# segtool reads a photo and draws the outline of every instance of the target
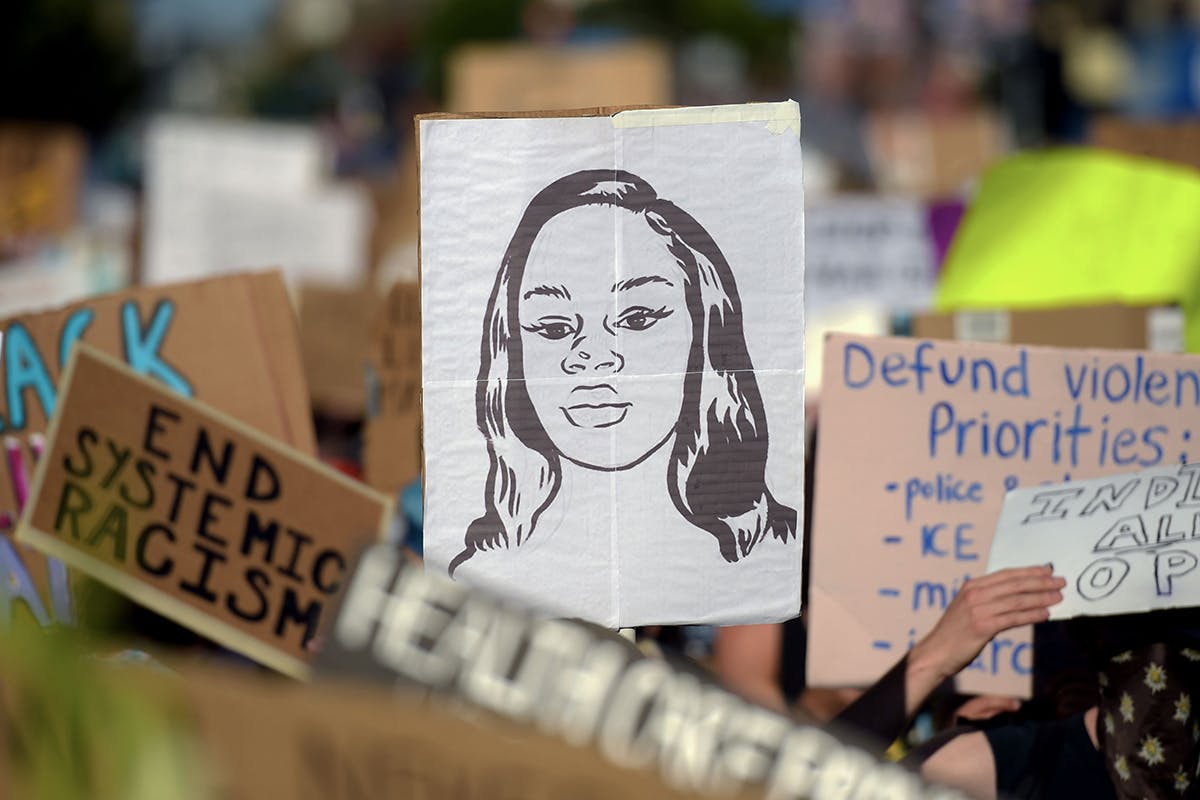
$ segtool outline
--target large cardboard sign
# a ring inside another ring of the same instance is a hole
[[[420,476],[421,369],[420,288],[417,283],[399,282],[394,284],[371,325],[370,367],[367,402],[367,418],[364,428],[363,468],[366,481],[378,490],[395,493]]]
[[[1192,463],[1090,480],[1016,489],[1006,496],[988,560],[988,571],[1050,562],[1067,580],[1062,602],[1050,609],[1053,620],[1085,615],[1112,615],[1200,604],[1200,464]]]
[[[519,596],[537,607],[615,627],[659,623],[744,623],[786,619],[798,612],[803,446],[802,176],[797,105],[784,103],[527,118],[423,118],[420,125],[423,381],[426,488],[426,554],[431,567]]]
[[[1143,352],[1054,349],[1041,347],[831,335],[825,347],[826,370],[819,427],[811,559],[808,680],[818,686],[870,684],[935,623],[966,578],[983,573],[1004,494],[1013,488],[1102,476],[1193,460],[1200,452],[1195,419],[1200,403],[1200,357]],[[958,678],[966,691],[1020,695],[1029,691],[1033,652],[1027,630],[999,635]]]
[[[366,550],[354,571],[316,665],[318,677],[359,680],[410,691],[431,689],[453,704],[551,735],[578,748],[595,749],[620,773],[637,768],[656,772],[675,790],[727,797],[765,795],[772,798],[864,797],[949,797],[957,794],[922,785],[916,775],[893,764],[883,764],[827,732],[741,699],[695,672],[646,655],[617,635],[577,621],[545,619],[408,562],[396,548],[381,544]]]
[[[670,50],[662,44],[647,41],[585,46],[548,46],[523,43],[507,44],[470,44],[453,53],[447,65],[447,107],[453,111],[471,112],[494,111],[519,112],[553,108],[577,108],[616,104],[637,105],[659,105],[671,102],[672,72]]]
[[[79,340],[123,359],[131,368],[186,396],[194,397],[303,452],[315,453],[315,442],[292,313],[283,283],[277,273],[261,273],[110,294],[45,312],[0,320],[0,430],[3,434],[4,458],[0,465],[0,624],[6,624],[14,613],[27,613],[42,624],[70,621],[70,598],[63,566],[13,544],[10,535],[25,502],[36,462],[42,452],[46,428],[58,396],[58,383],[73,344]]]
[[[219,412],[189,400],[137,374],[117,360],[81,345],[68,365],[62,401],[56,410],[45,458],[39,463],[33,491],[17,532],[18,540],[85,572],[156,611],[280,671],[301,676],[324,608],[345,580],[349,549],[378,536],[391,510],[389,500]]]

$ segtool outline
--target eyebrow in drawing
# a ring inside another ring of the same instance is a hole
[[[656,275],[645,275],[626,279],[614,284],[611,291],[621,291],[634,288],[651,283],[662,283],[668,286],[675,286],[672,282],[664,277]]]
[[[546,285],[539,285],[524,293],[523,299],[527,300],[534,296],[543,296],[556,297],[567,300],[572,300],[570,293],[564,286]]]

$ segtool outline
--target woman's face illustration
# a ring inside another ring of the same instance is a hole
[[[540,421],[556,449],[565,457],[584,466],[600,469],[620,469],[636,464],[669,439],[680,416],[686,369],[693,333],[685,297],[683,271],[667,249],[665,239],[652,231],[643,218],[618,207],[591,206],[572,209],[555,216],[541,229],[530,251],[519,290],[518,321],[527,391]]]

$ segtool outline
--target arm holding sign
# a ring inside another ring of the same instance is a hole
[[[882,741],[891,741],[902,732],[908,721],[937,687],[971,663],[994,636],[1007,629],[1048,619],[1050,606],[1060,601],[1065,580],[1053,575],[1049,566],[1006,569],[968,581],[956,595],[932,630],[914,646],[912,650],[858,700],[835,719],[837,723],[875,736]]]
[[[905,675],[905,712],[912,715],[937,686],[970,664],[996,635],[1011,628],[1044,621],[1049,618],[1049,607],[1061,601],[1065,579],[1053,575],[1049,566],[1007,569],[969,580],[957,594],[931,632],[918,642],[908,654]]]

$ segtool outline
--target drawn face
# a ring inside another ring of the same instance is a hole
[[[651,230],[643,218],[620,208],[595,206],[572,209],[553,217],[538,234],[529,255],[519,291],[518,320],[527,390],[535,411],[553,444],[564,457],[589,468],[624,469],[641,461],[670,438],[679,419],[683,399],[684,377],[693,335],[685,297],[684,272],[667,249],[665,239]]]

